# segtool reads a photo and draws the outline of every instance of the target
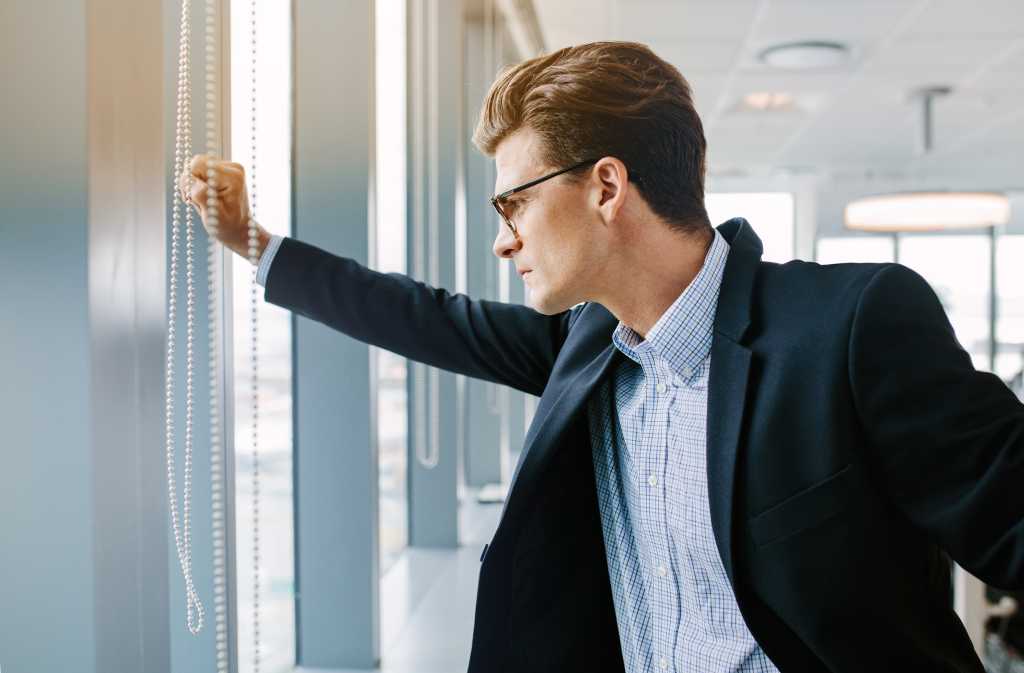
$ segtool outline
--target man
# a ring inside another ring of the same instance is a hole
[[[996,376],[974,370],[930,286],[900,264],[774,264],[761,261],[762,243],[743,218],[712,227],[704,210],[705,137],[688,86],[678,71],[638,43],[602,42],[565,49],[518,64],[502,73],[487,96],[473,140],[497,163],[495,206],[503,218],[493,252],[512,261],[531,290],[533,308],[468,299],[396,274],[381,274],[294,239],[260,235],[260,277],[267,300],[357,338],[422,362],[541,396],[497,531],[482,557],[470,671],[684,671],[702,673],[765,671],[983,671],[951,603],[948,556],[997,588],[1024,588],[1024,407]],[[241,166],[221,162],[227,176],[220,239],[244,256],[247,203]],[[206,158],[199,157],[191,195],[202,211]]]

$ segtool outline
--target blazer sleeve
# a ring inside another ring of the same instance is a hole
[[[965,569],[990,585],[1005,589],[1024,589],[1024,406],[997,375],[976,370],[967,352],[960,346],[941,304],[930,285],[916,272],[895,263],[879,269],[862,290],[852,325],[849,344],[850,379],[855,403],[889,495],[915,525],[926,531]]]
[[[400,274],[375,272],[349,258],[339,257],[315,246],[292,238],[284,238],[267,273],[265,292],[266,301],[323,324],[360,341],[389,350],[414,360],[461,374],[500,383],[537,396],[543,393],[557,356],[579,308],[548,316],[523,305],[472,299],[463,294],[451,294]]]

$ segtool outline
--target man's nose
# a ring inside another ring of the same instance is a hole
[[[500,258],[511,258],[514,252],[518,251],[521,247],[521,241],[517,239],[506,225],[501,224],[497,235],[493,245],[493,251],[496,256]]]

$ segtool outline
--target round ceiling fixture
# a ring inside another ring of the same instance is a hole
[[[853,201],[846,206],[844,216],[846,228],[877,232],[909,232],[984,227],[1005,224],[1009,221],[1010,209],[1008,198],[1004,194],[987,192],[909,192],[867,197]]]
[[[776,68],[805,70],[831,68],[843,65],[850,59],[851,51],[845,44],[829,41],[799,41],[774,45],[761,50],[758,55],[759,60],[765,64]]]
[[[795,103],[794,98],[791,94],[782,92],[753,92],[744,96],[741,101],[740,106],[744,109],[758,111],[788,111],[795,109]]]

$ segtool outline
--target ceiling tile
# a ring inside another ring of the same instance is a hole
[[[866,105],[857,110],[841,107],[834,108],[816,120],[787,148],[784,157],[788,163],[820,163],[827,166],[842,166],[844,162],[859,163],[870,161],[902,161],[913,155],[917,140],[915,121],[909,110],[879,105]]]
[[[813,92],[824,92],[833,91],[844,86],[852,75],[846,72],[836,73],[807,73],[764,71],[746,72],[737,73],[732,82],[733,88],[742,91]]]
[[[761,129],[752,128],[745,131],[739,131],[732,129],[709,133],[708,139],[708,157],[710,162],[715,162],[716,167],[721,167],[725,164],[741,163],[745,161],[756,162],[771,162],[790,137],[785,133],[766,133]]]
[[[545,47],[549,51],[566,46],[599,40],[614,39],[614,33],[612,23],[612,8],[614,0],[557,0],[534,0],[534,6],[545,42]]]
[[[1011,71],[989,70],[957,90],[962,91],[983,92],[997,98],[1007,95],[1015,96],[1024,91],[1024,71]]]
[[[703,39],[741,39],[746,35],[759,3],[755,0],[613,0],[613,13],[615,24],[621,39],[647,41],[667,37],[695,37]]]
[[[978,67],[993,59],[1012,44],[1013,40],[1007,38],[995,39],[953,38],[936,39],[932,38],[919,38],[896,41],[887,46],[883,51],[874,54],[870,64],[871,68],[896,69],[916,68],[933,70],[937,75],[943,74],[945,68]]]
[[[913,26],[908,31],[908,35],[919,36],[1015,35],[1024,37],[1024,11],[1021,0],[972,0],[968,2],[961,0],[932,0],[923,12],[917,16]]]
[[[702,73],[688,74],[684,73],[684,77],[690,85],[694,100],[698,110],[705,109],[711,110],[717,105],[718,99],[721,94],[725,78],[725,73]]]
[[[685,38],[677,41],[658,41],[648,44],[654,52],[677,67],[685,76],[688,72],[709,71],[721,71],[730,69],[734,64],[740,44],[735,41],[713,41]]]
[[[770,136],[776,143],[780,145],[807,122],[808,114],[797,111],[791,112],[772,112],[734,111],[721,114],[717,119],[710,135],[717,138],[726,133],[732,134],[740,131],[760,136]]]
[[[887,34],[917,3],[913,0],[859,0],[855,2],[841,2],[826,0],[777,0],[768,4],[768,9],[757,27],[756,38],[758,42],[779,40],[810,39],[840,40]]]
[[[1020,39],[989,67],[977,73],[964,83],[965,88],[984,90],[989,90],[993,93],[997,94],[1008,91],[1017,92],[1024,90],[1024,39]]]

